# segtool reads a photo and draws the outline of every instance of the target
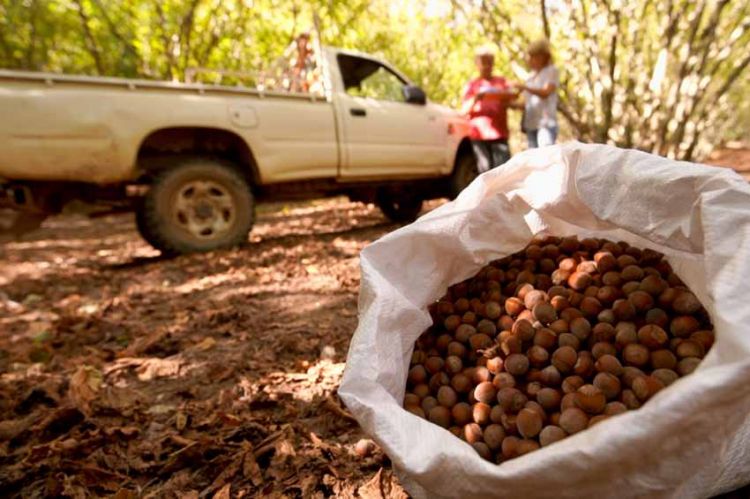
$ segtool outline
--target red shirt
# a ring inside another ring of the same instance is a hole
[[[477,140],[485,140],[508,139],[509,135],[507,123],[507,104],[497,99],[483,98],[475,103],[468,113],[472,127],[471,138]],[[468,99],[472,99],[480,90],[486,87],[492,87],[502,90],[510,89],[507,81],[502,77],[493,76],[489,79],[478,78],[469,82],[465,88],[462,101],[465,103]]]

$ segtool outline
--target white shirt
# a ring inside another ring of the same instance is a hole
[[[538,72],[533,74],[526,82],[527,86],[534,89],[541,89],[550,83],[555,85],[555,89],[546,99],[526,91],[524,92],[525,102],[524,127],[527,130],[537,130],[540,128],[552,127],[557,126],[556,114],[558,97],[557,96],[557,89],[559,86],[559,74],[557,69],[553,64],[549,64]]]

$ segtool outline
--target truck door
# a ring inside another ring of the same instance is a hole
[[[448,131],[440,129],[441,123],[436,111],[429,106],[405,102],[403,88],[407,83],[404,79],[379,62],[366,58],[339,53],[337,58],[344,89],[337,97],[339,123],[342,128],[342,146],[343,156],[339,172],[340,179],[357,179],[385,177],[438,175],[445,162],[445,142]]]

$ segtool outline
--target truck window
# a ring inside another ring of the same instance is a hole
[[[348,55],[340,54],[337,58],[345,90],[350,96],[367,97],[380,100],[404,102],[403,87],[407,84],[401,78],[381,64],[371,60]]]

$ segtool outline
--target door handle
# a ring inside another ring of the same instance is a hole
[[[365,109],[359,108],[350,108],[350,113],[352,116],[365,117],[367,113]]]

